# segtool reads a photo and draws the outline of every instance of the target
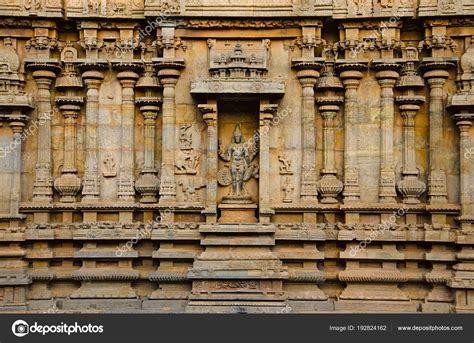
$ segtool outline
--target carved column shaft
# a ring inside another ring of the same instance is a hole
[[[357,157],[358,153],[356,117],[358,109],[358,98],[357,91],[362,75],[361,71],[353,70],[348,70],[340,72],[340,78],[343,80],[343,84],[345,88],[344,121],[345,146],[344,151],[344,189],[343,194],[344,198],[344,202],[356,201],[360,201],[359,175],[359,171]]]
[[[98,200],[100,193],[100,178],[98,174],[98,142],[97,137],[99,109],[99,90],[101,82],[104,77],[102,73],[98,71],[91,70],[83,73],[82,77],[87,88],[86,97],[86,155],[85,170],[82,194],[83,196],[82,201]]]
[[[62,113],[65,119],[64,140],[64,162],[61,177],[55,180],[54,187],[61,195],[61,202],[74,202],[76,195],[80,190],[81,186],[81,181],[77,176],[76,160],[77,152],[76,146],[77,134],[77,119],[79,115],[80,106],[75,104],[62,104],[60,107]]]
[[[450,74],[444,70],[433,70],[425,73],[424,75],[430,88],[429,117],[429,127],[430,131],[429,138],[429,153],[430,169],[428,178],[429,198],[429,203],[447,203],[447,195],[446,174],[442,161],[443,151],[442,153],[443,130],[444,96],[443,87]]]
[[[380,115],[381,161],[379,198],[381,202],[395,202],[396,195],[395,186],[394,146],[393,142],[394,138],[394,94],[393,90],[398,74],[396,71],[390,70],[384,70],[378,72],[376,76],[381,87],[380,110]]]
[[[334,106],[328,105],[326,106],[321,106],[319,109],[321,113],[323,120],[323,158],[324,164],[322,172],[324,174],[336,174],[335,163],[335,141],[334,122],[339,106]]]
[[[134,123],[135,115],[134,92],[133,88],[139,76],[134,71],[123,71],[118,73],[117,78],[119,79],[122,86],[122,103],[121,107],[122,113],[121,162],[120,168],[119,187],[118,194],[119,200],[128,201],[133,201],[135,193],[134,186]]]
[[[270,150],[269,152],[270,141],[269,136],[271,128],[270,124],[274,114],[277,112],[278,105],[270,104],[266,104],[261,102],[260,107],[259,134],[260,147],[259,148],[259,162],[260,166],[259,168],[260,172],[259,183],[259,202],[260,222],[270,222],[270,216],[273,212],[270,208]]]
[[[135,189],[142,195],[140,201],[145,203],[156,202],[156,195],[159,189],[159,182],[156,175],[157,173],[155,163],[155,141],[156,119],[158,114],[159,106],[149,105],[140,106],[140,110],[144,118],[144,164],[140,175],[135,184]],[[139,98],[137,102],[142,101]]]
[[[418,174],[416,165],[415,142],[415,117],[418,110],[420,106],[414,105],[401,105],[400,108],[400,112],[403,119],[403,174]]]
[[[176,197],[176,188],[174,171],[175,169],[175,126],[176,122],[175,115],[175,86],[179,75],[179,71],[166,69],[159,72],[159,76],[165,76],[160,79],[163,86],[162,133],[162,165],[161,172],[160,195],[160,202],[174,202]]]
[[[76,147],[77,127],[77,123],[78,113],[80,109],[79,106],[73,106],[68,107],[62,107],[61,110],[65,119],[65,127],[64,136],[65,141],[64,150],[64,161],[63,172],[77,172],[76,163]]]
[[[144,144],[145,142],[144,151],[144,171],[151,171],[155,172],[155,151],[154,147],[155,143],[155,133],[156,119],[158,112],[159,108],[155,106],[148,106],[142,109],[141,109],[145,119],[144,122]]]
[[[320,74],[315,70],[300,70],[297,75],[302,86],[302,132],[303,140],[302,157],[301,196],[302,201],[308,201],[317,202],[316,168],[315,169],[316,157],[315,119],[314,90],[314,86]]]
[[[33,192],[33,200],[38,201],[46,201],[51,202],[53,193],[52,185],[53,187],[51,167],[52,166],[51,145],[51,116],[46,117],[45,114],[51,113],[51,94],[50,89],[52,82],[56,76],[55,72],[44,70],[38,70],[33,72],[33,77],[35,78],[38,88],[36,96],[37,104],[37,113],[39,118],[44,117],[45,119],[42,125],[39,126],[38,131],[38,140],[36,174]]]
[[[327,105],[320,105],[319,110],[323,119],[323,157],[324,165],[322,171],[322,177],[319,183],[319,188],[322,198],[321,203],[338,203],[337,197],[343,188],[342,182],[336,178],[337,171],[335,164],[335,143],[334,120],[339,109],[339,105],[330,104],[332,105],[325,104]],[[334,103],[339,103],[343,100],[333,99]]]
[[[12,181],[10,201],[10,214],[19,214],[19,206],[21,190],[21,161],[22,141],[21,136],[26,123],[21,122],[11,122],[10,126],[13,132],[13,141],[17,142],[14,149],[13,154],[13,169],[14,173]]]
[[[468,120],[459,120],[457,124],[460,131],[460,168],[461,208],[461,216],[470,217],[474,216],[474,211],[472,197],[471,184],[472,176],[474,173],[473,162],[466,157],[466,152],[472,150],[472,144],[470,141],[470,137],[469,132],[473,123]]]
[[[207,125],[207,177],[206,200],[206,208],[204,213],[206,214],[206,222],[216,222],[217,216],[217,178],[218,156],[218,147],[217,124],[218,116],[216,104],[200,104],[198,106],[203,115],[203,118]]]

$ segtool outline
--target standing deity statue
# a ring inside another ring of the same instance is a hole
[[[219,152],[218,153],[222,160],[228,162],[225,169],[221,169],[218,174],[218,183],[224,186],[231,185],[231,189],[230,196],[235,198],[246,197],[247,194],[243,184],[252,177],[258,177],[258,166],[252,163],[257,154],[257,149],[255,145],[248,146],[250,145],[248,143],[244,142],[240,126],[240,124],[237,124],[234,129],[232,140],[230,144],[225,151],[223,151],[219,142]]]

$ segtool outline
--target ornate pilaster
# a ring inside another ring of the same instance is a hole
[[[35,177],[33,188],[33,201],[48,202],[52,202],[53,190],[52,167],[51,144],[51,115],[46,115],[43,125],[39,126],[38,131],[38,142],[37,159]],[[37,113],[38,117],[52,113],[51,102],[51,86],[59,69],[57,61],[47,63],[34,63],[27,66],[35,71],[31,74],[35,80],[37,85],[36,102]]]
[[[120,71],[117,75],[122,87],[122,121],[121,160],[119,181],[118,188],[118,197],[120,201],[134,201],[135,192],[134,185],[134,120],[135,116],[134,87],[139,77],[135,71],[138,66],[138,64],[132,62],[128,63],[123,62],[114,66]]]
[[[77,193],[81,190],[81,179],[77,176],[76,159],[77,122],[80,110],[79,104],[82,102],[77,99],[76,103],[72,103],[65,99],[59,99],[57,103],[61,103],[60,108],[65,120],[64,141],[64,163],[61,177],[55,180],[54,186],[61,196],[60,202],[75,202]]]
[[[271,209],[270,194],[270,154],[269,147],[270,145],[269,132],[271,128],[270,124],[273,117],[277,111],[278,105],[274,104],[269,104],[264,101],[260,101],[260,108],[259,133],[260,148],[259,146],[259,218],[261,223],[270,223],[270,216],[275,212]]]
[[[84,70],[82,78],[86,86],[86,153],[85,170],[83,179],[82,198],[82,202],[98,202],[100,195],[100,179],[98,167],[98,136],[99,96],[99,89],[104,76],[101,71],[106,65],[100,62],[94,63],[89,63],[86,61],[78,67]]]
[[[297,70],[297,76],[302,87],[302,91],[301,104],[302,102],[301,129],[303,138],[301,180],[301,200],[317,203],[317,196],[316,159],[316,144],[315,121],[314,87],[319,76],[318,70],[322,68],[322,62],[311,60],[305,61],[303,60],[293,61],[293,69]]]
[[[344,147],[344,192],[343,190],[344,203],[360,200],[359,173],[358,160],[358,147],[357,140],[358,134],[357,125],[357,114],[359,110],[358,96],[357,91],[360,81],[363,76],[361,70],[366,69],[366,64],[363,63],[339,61],[337,68],[340,72],[339,76],[342,80],[345,90],[344,119],[344,132],[345,136]]]
[[[175,98],[175,89],[181,71],[184,67],[184,60],[176,57],[176,51],[180,46],[183,48],[184,44],[179,38],[175,36],[175,30],[174,23],[163,23],[161,28],[157,34],[158,36],[155,42],[158,47],[162,48],[163,52],[163,57],[157,58],[153,58],[154,67],[158,72],[158,77],[163,87],[162,124],[162,156],[161,167],[160,190],[160,203],[170,204],[176,202],[175,160],[176,109]]]
[[[343,183],[336,177],[337,171],[335,161],[335,128],[334,121],[340,107],[343,102],[343,98],[339,96],[338,91],[342,90],[343,86],[339,79],[333,74],[333,56],[331,55],[329,60],[325,63],[325,70],[322,76],[318,80],[316,87],[318,91],[324,92],[322,97],[316,99],[323,122],[323,169],[321,170],[322,178],[318,183],[319,191],[322,198],[321,203],[336,203],[339,201],[336,198],[343,189]]]
[[[447,69],[454,67],[454,63],[441,60],[437,60],[432,58],[425,58],[422,63],[422,67],[425,72],[423,76],[426,80],[430,88],[429,101],[429,128],[430,132],[429,137],[429,154],[430,168],[428,174],[428,201],[430,204],[443,203],[447,203],[447,184],[445,167],[443,161],[443,124],[444,102],[444,85],[449,76]]]
[[[14,121],[9,124],[11,128],[13,133],[13,141],[18,143],[14,151],[13,164],[14,162],[13,169],[14,172],[11,189],[10,206],[10,215],[14,216],[19,214],[19,206],[21,190],[21,184],[20,180],[21,176],[21,163],[22,133],[25,126],[25,123],[21,121]]]
[[[215,223],[217,219],[217,181],[218,159],[218,147],[217,124],[218,119],[217,104],[215,103],[199,104],[198,107],[202,114],[204,120],[207,126],[207,177],[206,200],[206,209],[203,211],[206,216],[206,223]]]
[[[135,184],[135,188],[141,195],[140,202],[147,203],[153,203],[157,201],[157,195],[159,188],[159,181],[155,164],[155,142],[156,120],[158,114],[160,101],[162,100],[153,95],[153,91],[159,88],[158,79],[154,73],[151,63],[145,64],[145,72],[135,85],[137,90],[142,89],[145,91],[145,95],[136,98],[135,103],[140,106],[140,110],[144,118],[144,164],[139,177]]]
[[[403,202],[409,204],[415,204],[420,202],[419,197],[426,191],[426,184],[419,179],[419,171],[416,163],[415,138],[415,117],[421,105],[424,101],[424,96],[417,96],[414,91],[418,88],[424,88],[423,80],[416,74],[414,61],[408,61],[404,68],[403,74],[398,81],[396,87],[403,91],[403,95],[397,97],[396,100],[400,107],[400,112],[403,119],[403,156],[402,179],[398,184],[398,189],[403,197]]]
[[[83,102],[83,98],[75,95],[75,91],[83,87],[82,82],[77,74],[73,62],[77,57],[77,51],[71,47],[67,47],[62,52],[62,59],[65,63],[64,69],[62,75],[56,80],[56,89],[65,91],[65,95],[56,97],[56,100],[64,117],[64,160],[61,177],[55,180],[54,186],[61,196],[60,202],[76,202],[76,194],[81,190],[81,180],[77,175],[77,152],[76,147],[77,143],[77,120],[80,110],[80,106]]]
[[[178,64],[174,67],[161,64],[157,68],[164,67],[158,71],[158,76],[163,87],[162,132],[162,162],[161,169],[160,192],[160,202],[164,203],[175,202],[176,195],[175,170],[175,127],[176,123],[175,112],[175,87],[180,73],[179,69],[184,65]]]
[[[393,90],[397,79],[399,75],[398,73],[399,65],[393,62],[374,61],[373,69],[377,70],[376,77],[381,89],[380,108],[380,139],[381,163],[379,183],[379,202],[396,203],[395,176],[394,143],[394,94]]]

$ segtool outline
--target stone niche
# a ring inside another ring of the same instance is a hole
[[[233,194],[233,184],[226,186],[224,185],[232,181],[227,176],[231,176],[232,160],[228,162],[220,157],[218,164],[218,178],[219,182],[218,193],[218,201],[221,214],[221,221],[225,222],[256,221],[255,216],[255,211],[257,207],[259,197],[258,190],[258,177],[259,155],[258,151],[259,143],[254,138],[258,130],[259,103],[256,101],[242,101],[231,100],[219,102],[218,136],[220,151],[224,155],[228,153],[235,134],[240,130],[245,149],[256,155],[250,159],[248,167],[253,169],[248,180],[243,182],[243,188],[240,195]],[[226,183],[221,182],[226,179],[225,174],[227,177]]]

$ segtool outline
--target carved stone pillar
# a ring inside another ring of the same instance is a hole
[[[44,124],[38,127],[38,147],[37,154],[36,173],[33,188],[33,201],[51,202],[53,194],[52,166],[51,143],[51,116],[45,116]],[[46,63],[43,65],[37,63],[30,65],[30,69],[34,69],[33,76],[36,82],[38,89],[36,94],[37,108],[37,113],[39,117],[45,114],[50,114],[52,110],[51,105],[51,93],[50,89],[53,82],[59,69],[56,63],[51,62],[51,64]]]
[[[162,85],[163,85],[162,134],[162,161],[160,187],[160,203],[174,203],[176,199],[175,166],[175,127],[176,123],[175,112],[175,88],[180,72],[178,69],[161,69],[158,74]]]
[[[320,113],[323,119],[323,169],[321,170],[322,178],[318,183],[319,191],[322,198],[321,203],[338,203],[336,198],[343,189],[343,185],[341,181],[336,178],[337,172],[335,161],[335,140],[334,121],[340,106],[343,102],[343,98],[335,92],[343,89],[343,85],[333,72],[334,57],[332,53],[326,53],[330,59],[326,62],[324,74],[318,80],[316,87],[318,91],[324,92],[323,96],[315,100],[318,105]]]
[[[361,63],[342,63],[337,66],[345,89],[344,126],[345,141],[344,156],[344,192],[343,190],[344,203],[360,200],[359,175],[357,137],[358,136],[357,127],[358,98],[357,91],[362,75],[361,70],[366,69],[366,65]]]
[[[316,164],[316,145],[315,120],[314,87],[319,76],[318,70],[322,68],[322,62],[308,61],[299,61],[293,64],[293,68],[298,70],[297,76],[302,86],[302,96],[301,100],[302,104],[301,108],[302,114],[302,123],[301,127],[303,140],[302,155],[301,195],[301,200],[317,203],[317,191]]]
[[[403,119],[403,158],[402,179],[398,184],[398,189],[403,197],[403,202],[409,204],[416,204],[420,202],[419,197],[426,191],[426,184],[419,179],[419,171],[416,163],[415,130],[415,117],[421,105],[424,101],[424,96],[419,96],[415,95],[415,89],[424,87],[423,80],[416,74],[414,61],[408,61],[404,68],[403,74],[398,81],[396,87],[402,90],[404,94],[397,97],[396,101],[400,106],[400,112]]]
[[[400,103],[400,112],[403,119],[403,167],[402,172],[403,178],[397,185],[398,189],[403,196],[403,202],[409,204],[416,204],[420,202],[419,198],[424,192],[426,188],[425,184],[419,178],[419,172],[416,163],[415,138],[415,117],[420,107],[416,100],[412,101],[408,99],[397,99],[397,102]]]
[[[21,137],[23,130],[25,126],[25,123],[21,121],[13,121],[15,122],[10,122],[10,126],[13,132],[13,141],[18,142],[13,152],[13,163],[14,163],[13,167],[14,173],[12,181],[11,193],[10,202],[10,215],[19,215],[19,206],[21,190],[21,161],[22,141]]]
[[[87,89],[86,94],[86,152],[85,171],[83,179],[82,198],[82,202],[98,202],[100,194],[100,179],[98,167],[98,141],[97,137],[98,127],[99,105],[99,89],[104,76],[100,70],[104,66],[100,64],[85,64],[81,66],[85,69],[82,77]]]
[[[259,180],[259,219],[261,223],[270,223],[270,216],[275,213],[270,207],[270,161],[270,154],[269,149],[270,143],[269,134],[271,122],[275,113],[277,112],[278,105],[274,104],[269,104],[264,101],[260,101],[260,108],[259,133],[260,148],[259,149],[259,165],[260,163],[259,172],[260,175]]]
[[[443,150],[442,152],[443,130],[444,96],[444,92],[443,88],[446,81],[449,76],[447,69],[455,64],[442,61],[428,61],[422,65],[423,69],[427,70],[423,75],[427,82],[430,88],[429,105],[429,127],[430,131],[429,138],[429,154],[430,168],[428,176],[428,200],[430,204],[439,203],[447,203],[447,184],[445,167],[442,162]]]
[[[380,202],[396,203],[395,176],[394,143],[394,94],[393,89],[399,75],[397,71],[400,67],[395,63],[385,63],[381,62],[374,65],[375,70],[378,70],[376,77],[381,88],[380,109],[380,138],[381,164],[379,184],[379,198]]]
[[[76,202],[76,194],[81,190],[81,180],[77,175],[77,152],[76,148],[77,144],[77,121],[80,111],[80,106],[83,102],[83,97],[75,95],[75,92],[83,87],[82,81],[76,73],[76,69],[72,61],[77,59],[77,51],[73,48],[68,46],[62,51],[61,58],[65,62],[63,74],[56,80],[56,89],[65,91],[65,95],[56,97],[56,101],[64,117],[64,159],[61,177],[55,180],[54,186],[61,196],[60,202]]]
[[[338,201],[336,198],[343,189],[343,185],[341,181],[336,178],[337,172],[335,165],[335,143],[334,120],[339,109],[339,106],[336,100],[335,104],[324,104],[320,102],[319,110],[323,120],[323,157],[324,165],[321,172],[323,176],[319,182],[319,188],[322,198],[321,203],[337,203]]]
[[[64,162],[62,172],[62,176],[55,180],[54,186],[61,196],[60,202],[75,202],[77,193],[81,190],[81,180],[77,175],[76,160],[77,152],[76,148],[77,134],[77,120],[80,111],[80,107],[77,103],[82,103],[82,98],[75,103],[70,103],[70,101],[74,101],[74,99],[59,99],[60,109],[65,119],[64,142]]]
[[[469,152],[473,146],[472,141],[469,134],[474,118],[473,114],[468,114],[471,116],[469,120],[464,120],[463,116],[460,114],[456,123],[460,132],[460,187],[461,219],[464,217],[474,221],[474,210],[473,205],[474,205],[472,189],[472,175],[474,175],[474,170],[473,163],[466,156],[466,152]]]
[[[134,91],[134,86],[139,77],[135,71],[128,69],[118,73],[117,76],[122,86],[122,123],[121,160],[119,181],[118,188],[118,197],[120,201],[134,201],[135,192],[134,185],[134,120],[135,114]],[[129,65],[133,67],[133,63]]]
[[[473,147],[473,141],[470,134],[472,123],[474,116],[471,114],[459,114],[454,116],[457,122],[460,133],[460,189],[461,215],[459,219],[461,231],[457,236],[457,242],[461,247],[461,251],[455,255],[458,263],[453,266],[454,274],[447,285],[455,290],[455,312],[460,313],[472,313],[474,310],[474,248],[473,244],[474,240],[474,209],[472,187],[472,175],[474,175],[474,164],[464,155]],[[473,95],[470,95],[471,103],[474,104]]]
[[[159,190],[159,181],[155,164],[155,142],[156,120],[158,113],[161,99],[154,96],[153,91],[159,88],[159,83],[157,78],[153,71],[153,67],[151,63],[146,63],[144,73],[138,81],[135,87],[138,90],[143,89],[145,93],[144,96],[136,97],[135,103],[140,106],[140,110],[144,118],[144,164],[139,177],[135,184],[135,188],[141,195],[140,202],[147,203],[153,203],[157,201],[157,194]]]
[[[217,219],[217,182],[218,146],[217,125],[218,115],[216,103],[209,103],[207,104],[200,104],[198,107],[202,114],[204,120],[207,125],[207,177],[206,200],[206,209],[203,211],[206,216],[206,223],[215,223]]]
[[[140,109],[144,118],[144,164],[139,177],[135,184],[135,189],[141,194],[141,198],[140,202],[147,203],[157,202],[156,195],[159,189],[159,180],[157,176],[157,172],[155,166],[155,141],[156,119],[158,114],[159,108],[158,106],[151,104],[141,104]],[[142,103],[138,100],[137,98],[137,103]]]

